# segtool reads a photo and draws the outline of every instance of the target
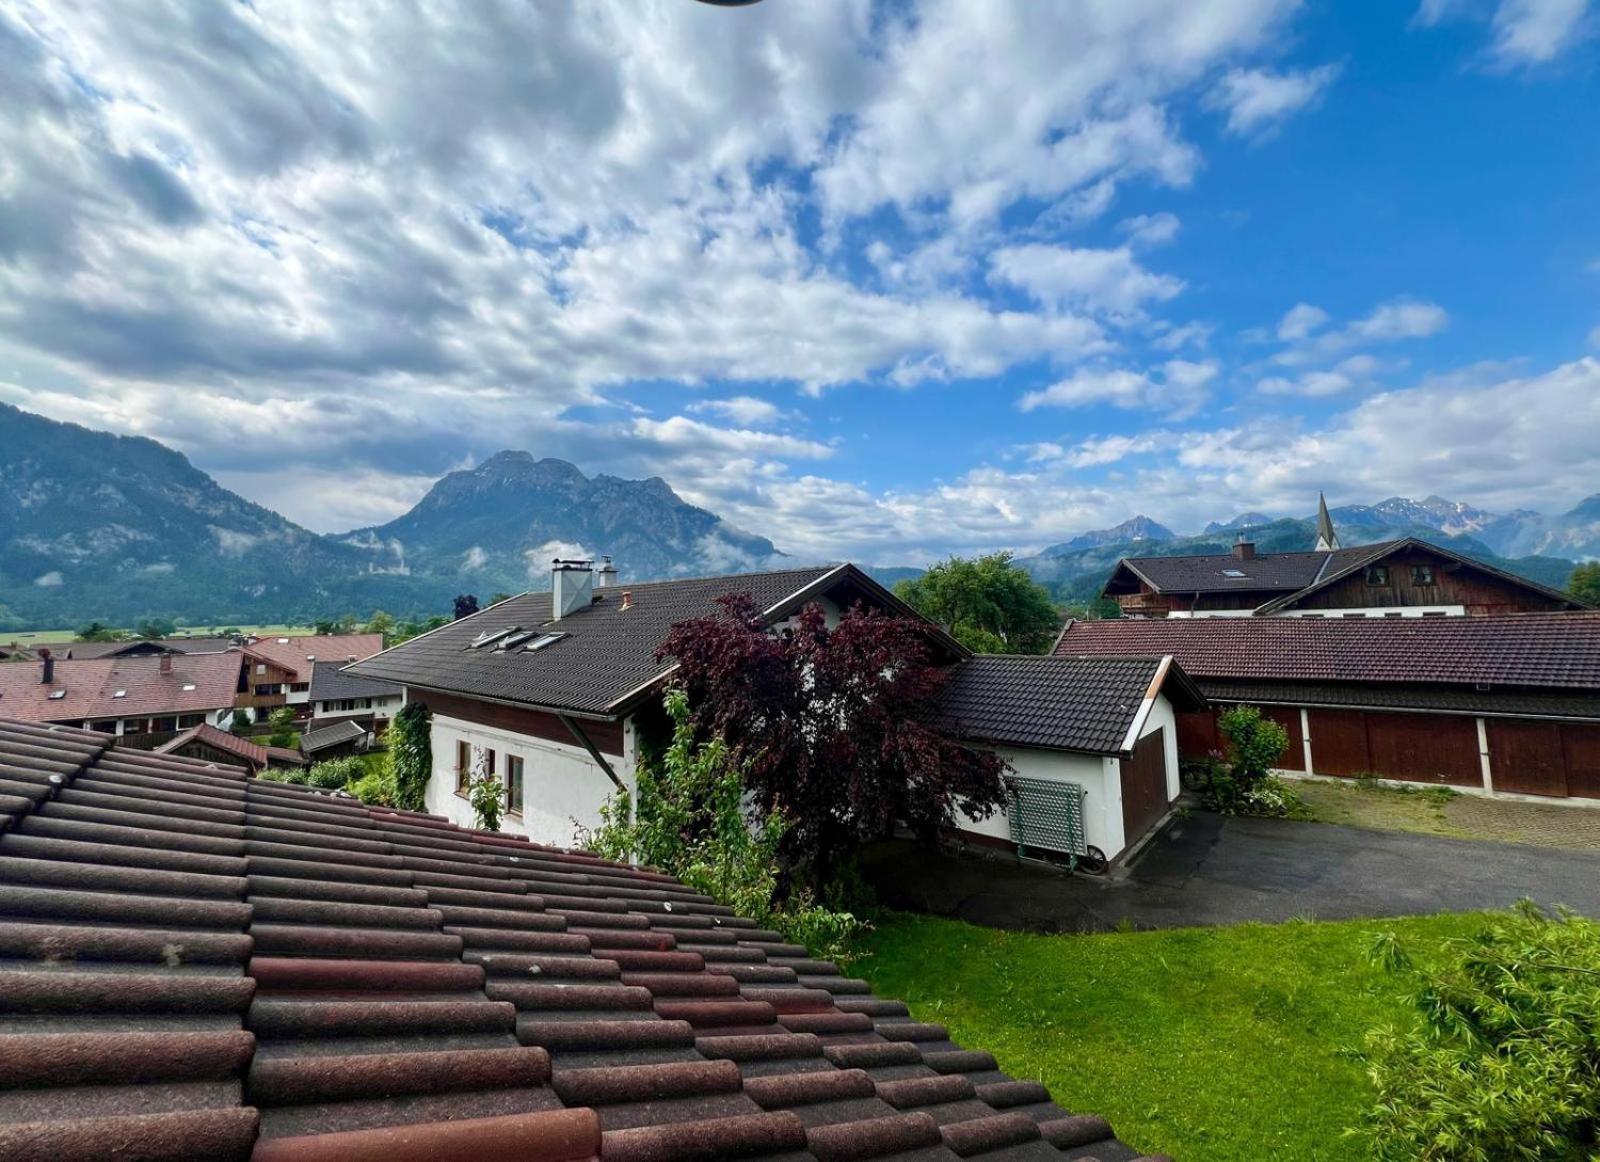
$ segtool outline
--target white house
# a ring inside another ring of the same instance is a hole
[[[564,845],[600,822],[600,807],[619,790],[634,794],[641,719],[661,716],[659,693],[674,665],[655,656],[674,624],[715,612],[717,597],[749,592],[767,625],[776,628],[809,603],[819,603],[832,621],[857,601],[923,622],[938,660],[954,668],[946,709],[954,730],[1003,752],[1015,771],[1019,806],[1026,809],[1035,779],[1083,787],[1088,843],[1115,859],[1130,839],[1162,818],[1178,788],[1171,698],[1198,709],[1205,701],[1169,662],[975,656],[855,566],[845,565],[620,586],[596,585],[588,562],[556,562],[551,592],[526,593],[345,668],[342,674],[403,685],[407,701],[423,700],[432,712],[433,769],[426,809],[465,825],[474,818],[465,790],[473,775],[490,772],[508,785],[505,828],[544,843]],[[975,838],[1005,839],[1009,815],[971,824]],[[1033,827],[1026,847],[1038,849],[1060,840]]]

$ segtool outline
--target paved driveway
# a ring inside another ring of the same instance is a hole
[[[1392,916],[1508,906],[1525,896],[1547,905],[1562,904],[1600,918],[1600,854],[1297,822],[1229,818],[1198,812],[1171,824],[1125,872],[1099,879],[1022,865],[1003,854],[987,857],[930,856],[903,845],[886,845],[867,854],[865,871],[885,904],[1000,928],[1049,932],[1106,930],[1128,921],[1141,929],[1296,919],[1333,919]]]

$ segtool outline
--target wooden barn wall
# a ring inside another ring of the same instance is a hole
[[[1371,774],[1388,779],[1481,788],[1483,776],[1476,717],[1415,712],[1307,708],[1314,774],[1350,777]],[[1484,717],[1493,789],[1507,793],[1600,799],[1600,724]],[[1181,758],[1197,758],[1227,749],[1215,722],[1228,705],[1218,705],[1207,711],[1176,714],[1178,747]],[[1263,714],[1284,726],[1291,742],[1278,768],[1290,771],[1305,770],[1300,707],[1261,706]]]
[[[448,694],[415,691],[410,700],[423,702],[437,715],[442,715],[576,747],[582,746],[568,728],[553,714],[526,708],[506,706]],[[579,724],[600,752],[621,757],[624,753],[622,723],[578,720]]]
[[[1388,584],[1380,586],[1367,584],[1364,569],[1296,603],[1293,608],[1302,610],[1463,605],[1469,614],[1480,615],[1561,609],[1561,604],[1516,584],[1498,579],[1424,550],[1412,549],[1390,555],[1379,563],[1388,567]],[[1412,565],[1432,565],[1436,583],[1427,586],[1412,583]]]

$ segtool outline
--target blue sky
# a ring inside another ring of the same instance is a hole
[[[234,489],[322,532],[379,522],[405,510],[437,475],[511,446],[572,460],[588,472],[664,476],[684,495],[802,555],[914,564],[948,551],[1036,547],[1143,512],[1183,530],[1246,509],[1306,513],[1324,488],[1335,504],[1437,493],[1492,509],[1562,510],[1600,488],[1600,17],[1590,0],[1461,0],[1309,6],[1281,0],[918,0],[775,0],[733,11],[678,0],[480,4],[448,21],[379,3],[94,3],[73,14],[16,0],[0,4],[0,100],[0,398],[55,417],[163,439]]]

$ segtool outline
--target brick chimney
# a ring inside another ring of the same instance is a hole
[[[1232,554],[1236,559],[1243,561],[1253,560],[1256,555],[1255,544],[1241,534],[1233,547]]]
[[[55,660],[48,648],[41,648],[38,653],[42,663],[42,671],[41,684],[52,685],[54,681]]]
[[[559,620],[589,606],[593,595],[594,572],[591,561],[554,559],[553,564],[552,582],[553,606],[553,620]]]
[[[163,674],[170,674],[172,671],[172,653],[169,651],[161,653],[159,663],[159,672]]]

